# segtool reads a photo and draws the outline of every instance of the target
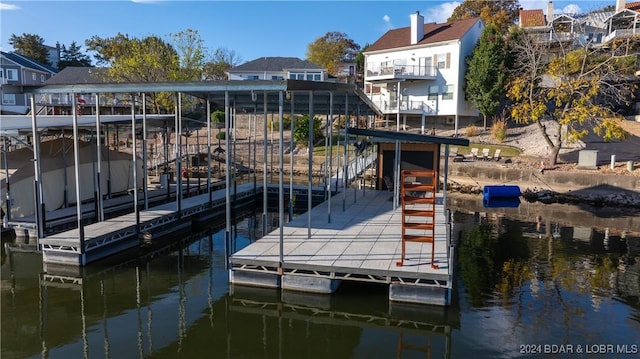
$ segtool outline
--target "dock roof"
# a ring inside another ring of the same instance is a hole
[[[356,114],[377,113],[377,109],[363,91],[352,84],[298,80],[258,80],[236,81],[232,80],[220,81],[149,82],[127,83],[108,82],[94,83],[82,83],[72,81],[68,83],[51,82],[39,87],[25,89],[26,93],[45,94],[81,94],[169,92],[187,94],[202,99],[209,100],[220,108],[225,108],[225,96],[229,96],[230,103],[238,110],[248,113],[265,111],[265,103],[267,112],[279,112],[279,92],[285,94],[283,109],[284,113],[288,113],[293,107],[297,113],[304,113],[310,109],[310,95],[313,95],[313,108],[314,114],[328,114],[331,106],[336,114],[344,114],[347,107],[350,114]]]

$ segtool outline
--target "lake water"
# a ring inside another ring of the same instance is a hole
[[[570,226],[544,213],[531,222],[497,210],[455,212],[454,232],[458,238],[457,283],[451,308],[389,303],[386,286],[344,283],[333,296],[315,295],[229,285],[226,255],[261,237],[261,214],[248,212],[233,225],[232,244],[224,245],[224,230],[214,228],[174,236],[172,244],[163,242],[78,271],[43,265],[41,255],[17,249],[2,253],[1,280],[1,358],[12,358],[451,358],[570,357],[638,357],[640,346],[640,235],[610,228],[592,229],[589,222]],[[274,214],[268,218],[270,228],[278,223]]]

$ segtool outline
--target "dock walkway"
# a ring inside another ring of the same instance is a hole
[[[354,202],[354,196],[347,194],[345,212],[342,211],[342,198],[334,197],[331,202],[331,219],[329,223],[329,201],[325,202],[313,208],[311,214],[311,236],[309,237],[308,214],[300,215],[283,227],[283,263],[280,269],[280,236],[279,229],[237,252],[231,256],[231,282],[237,284],[316,293],[333,293],[343,279],[388,284],[390,300],[445,305],[450,303],[453,273],[453,249],[448,232],[449,222],[444,210],[441,196],[436,206],[435,259],[440,268],[431,267],[431,243],[407,243],[405,266],[395,266],[401,255],[401,209],[393,209],[390,192],[385,191],[359,192]]]
[[[211,192],[211,203],[209,203],[209,194],[203,194],[183,199],[179,212],[175,201],[139,211],[139,222],[136,217],[136,213],[130,213],[103,221],[84,226],[84,248],[80,242],[79,230],[76,228],[40,239],[43,255],[43,262],[50,263],[77,265],[85,265],[140,244],[139,235],[150,233],[167,233],[190,227],[193,216],[206,212],[211,209],[222,208],[226,205],[225,189]],[[236,200],[241,201],[255,197],[254,183],[246,183],[237,186]],[[262,185],[256,185],[257,191],[262,192]]]

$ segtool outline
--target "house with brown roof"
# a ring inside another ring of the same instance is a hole
[[[585,14],[560,14],[555,12],[552,1],[548,2],[545,16],[542,9],[520,10],[518,25],[538,41],[549,43],[551,53],[554,48],[568,48],[578,46],[588,46],[592,47],[607,46],[615,39],[626,38],[640,35],[640,2],[632,2],[628,3],[624,0],[616,0],[615,11],[598,11]]]
[[[484,26],[480,18],[474,18],[444,23],[424,23],[424,17],[417,12],[410,15],[410,26],[388,31],[370,46],[364,54],[365,58],[364,89],[367,94],[385,116],[387,121],[402,123],[413,120],[419,120],[421,132],[425,133],[425,127],[448,124],[458,128],[459,121],[477,118],[478,112],[471,103],[465,100],[464,89],[464,81],[466,70],[466,57],[470,56],[479,39]]]

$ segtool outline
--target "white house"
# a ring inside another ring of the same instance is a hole
[[[286,79],[316,81],[328,81],[329,77],[326,69],[322,68],[314,63],[294,57],[261,57],[230,69],[227,73],[229,80],[282,80]]]
[[[482,21],[477,18],[439,24],[433,23],[424,24],[424,17],[418,11],[410,16],[411,26],[388,31],[365,51],[365,72],[364,77],[365,91],[373,102],[377,105],[389,120],[406,123],[407,119],[419,119],[423,129],[438,124],[447,124],[454,125],[457,131],[459,120],[466,118],[477,118],[478,112],[471,103],[465,100],[464,89],[466,66],[466,58],[471,55],[484,27]]]

